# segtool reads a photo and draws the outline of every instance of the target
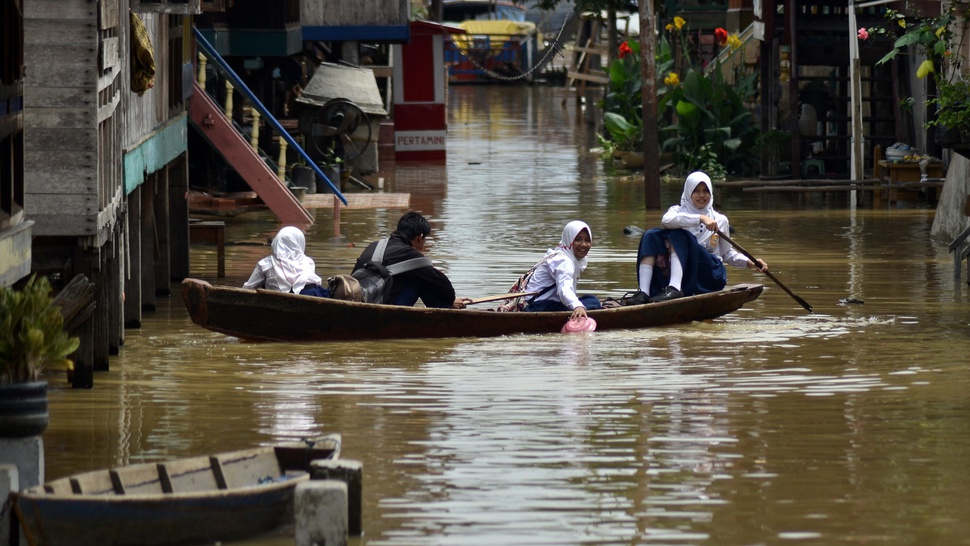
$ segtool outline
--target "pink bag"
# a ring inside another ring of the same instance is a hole
[[[581,317],[575,320],[569,319],[560,332],[564,334],[570,333],[593,332],[596,330],[596,322],[593,318],[587,317]]]

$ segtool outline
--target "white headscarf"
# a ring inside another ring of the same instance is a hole
[[[577,220],[567,223],[563,231],[561,241],[555,248],[548,251],[547,255],[553,252],[562,251],[573,261],[578,271],[583,271],[587,266],[587,258],[585,257],[578,261],[572,250],[572,244],[581,231],[585,229],[588,233],[592,242],[592,235],[591,230],[585,222]]]
[[[686,179],[683,193],[681,197],[681,207],[683,207],[684,211],[693,214],[700,214],[705,215],[712,219],[715,218],[715,212],[713,206],[713,186],[710,177],[701,171],[697,171],[690,174]],[[693,203],[690,196],[700,183],[705,183],[712,196],[707,205],[704,209],[698,209]]]
[[[307,283],[321,284],[321,278],[315,274],[315,265],[312,259],[305,255],[305,235],[299,228],[288,226],[281,229],[273,240],[271,245],[273,254],[269,261],[277,283],[281,291],[286,292],[300,293]]]

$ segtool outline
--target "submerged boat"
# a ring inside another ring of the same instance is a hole
[[[275,341],[326,341],[380,339],[471,337],[491,337],[516,334],[559,333],[569,318],[571,312],[505,313],[471,308],[461,309],[439,309],[350,302],[341,300],[298,295],[260,289],[255,290],[213,285],[203,280],[189,278],[182,281],[182,296],[191,319],[198,325],[213,331],[245,339]],[[713,319],[733,312],[760,296],[764,286],[756,284],[739,284],[720,291],[661,302],[589,311],[588,315],[596,320],[598,330],[650,328]]]
[[[539,50],[543,41],[535,23],[526,20],[526,8],[509,0],[443,0],[443,18],[447,23],[464,29],[466,33],[452,36],[452,40],[445,44],[445,63],[449,70],[450,80],[454,82],[466,82],[487,81],[503,77],[513,78],[528,72],[538,58]]]
[[[15,513],[28,544],[55,546],[65,545],[80,546],[168,546],[209,543],[253,537],[294,524],[293,502],[296,485],[309,479],[310,461],[339,458],[342,436],[333,434],[308,441],[261,447],[159,463],[147,463],[83,473],[55,480],[13,495],[16,504]]]

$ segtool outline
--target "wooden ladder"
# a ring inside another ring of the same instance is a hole
[[[574,43],[570,66],[567,72],[567,81],[566,85],[567,93],[577,81],[576,91],[576,101],[585,95],[587,82],[605,85],[609,83],[609,76],[599,68],[591,68],[591,59],[596,56],[607,56],[609,53],[606,46],[601,43],[601,35],[604,28],[604,22],[599,18],[591,14],[582,14],[577,37]],[[586,28],[589,21],[589,35],[583,39],[582,29]]]

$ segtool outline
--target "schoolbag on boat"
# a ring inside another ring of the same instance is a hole
[[[518,312],[522,311],[537,298],[555,287],[555,284],[545,288],[538,294],[528,297],[519,297],[513,298],[498,306],[496,311],[501,312]],[[531,279],[534,275],[539,266],[545,262],[547,258],[544,258],[530,268],[527,272],[520,276],[510,288],[507,293],[524,293]]]
[[[347,291],[351,297],[342,297],[345,292],[340,290],[340,296],[331,287],[332,297],[368,303],[375,303],[386,304],[390,303],[390,295],[393,284],[393,276],[416,269],[433,265],[431,260],[426,257],[415,258],[387,266],[382,265],[385,251],[389,238],[383,238],[378,243],[370,260],[360,268],[350,274],[350,278],[357,281],[359,290],[352,288]],[[339,282],[348,282],[352,285],[354,281],[345,279]],[[358,292],[360,299],[352,299]],[[347,277],[342,275],[337,277]]]
[[[332,298],[348,301],[359,302],[363,301],[361,286],[359,281],[350,275],[342,274],[328,278],[328,287]]]

